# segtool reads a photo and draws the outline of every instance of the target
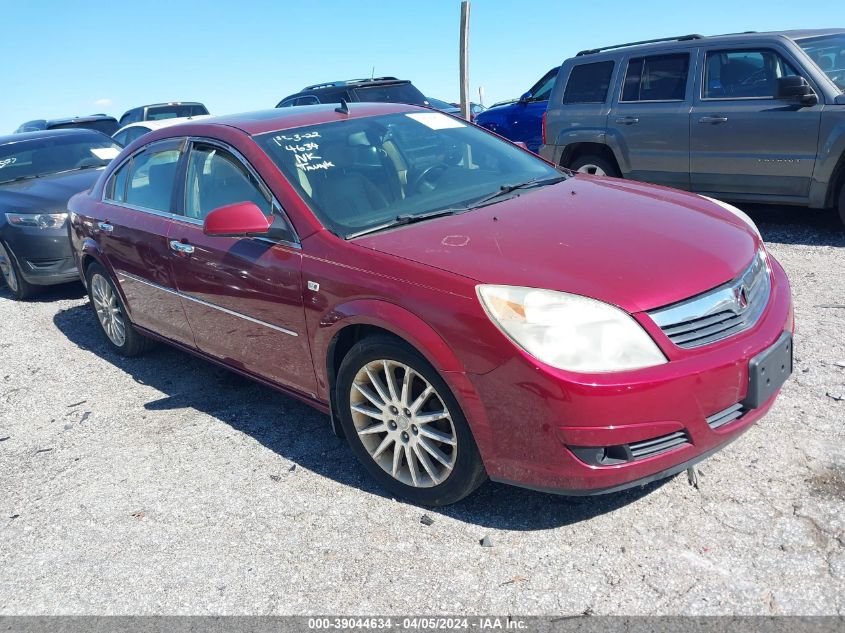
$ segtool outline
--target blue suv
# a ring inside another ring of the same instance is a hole
[[[522,95],[519,100],[502,103],[494,106],[484,111],[475,117],[475,123],[492,131],[514,142],[523,141],[530,151],[537,153],[542,142],[542,118],[546,110],[547,102],[559,70],[558,66],[549,71],[527,92]]]

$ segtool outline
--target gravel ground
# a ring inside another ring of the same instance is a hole
[[[786,208],[751,209],[774,255],[782,262],[793,281],[797,324],[795,372],[770,414],[729,447],[700,465],[701,489],[691,488],[685,475],[638,490],[595,498],[556,497],[488,483],[467,501],[443,510],[426,510],[386,498],[365,476],[344,444],[331,435],[326,418],[293,400],[165,346],[140,359],[117,358],[107,348],[80,287],[55,288],[33,303],[17,304],[0,292],[0,614],[397,614],[401,613],[592,614],[845,614],[845,403],[828,396],[845,396],[845,236],[831,216]],[[419,521],[424,513],[434,520],[428,527]],[[493,547],[479,546],[486,535]]]

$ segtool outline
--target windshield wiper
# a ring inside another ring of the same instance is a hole
[[[29,175],[22,175],[3,182],[14,182],[26,180],[31,179],[39,178],[42,176],[39,174],[31,174]]]
[[[561,175],[543,178],[535,178],[519,183],[502,185],[498,190],[479,199],[472,203],[469,208],[478,208],[496,199],[506,195],[516,190],[529,188],[537,186],[543,186],[557,183],[567,179],[568,175]]]
[[[391,228],[410,224],[423,221],[434,218],[452,215],[467,210],[464,208],[445,208],[426,213],[418,214],[403,214],[397,215],[394,219],[379,225],[350,234],[345,237],[351,239],[375,232]]]

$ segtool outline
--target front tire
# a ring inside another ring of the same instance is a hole
[[[578,158],[571,162],[568,168],[572,171],[579,173],[601,176],[620,177],[619,171],[615,164],[608,160],[600,156],[594,155],[586,155]]]
[[[98,322],[110,345],[117,353],[129,357],[139,355],[145,352],[151,344],[150,340],[142,336],[134,327],[129,319],[119,294],[113,283],[102,266],[93,262],[86,271],[86,275],[89,299]]]
[[[0,241],[0,271],[4,281],[11,292],[15,299],[23,301],[32,297],[37,291],[36,287],[25,280],[21,274],[11,249],[6,245]]]
[[[845,183],[844,181],[840,188],[838,199],[838,211],[841,222],[845,228]]]
[[[372,337],[354,344],[342,362],[336,382],[336,400],[342,427],[353,451],[366,470],[391,494],[421,505],[438,506],[454,503],[470,494],[486,479],[486,474],[469,426],[450,389],[434,368],[418,353],[401,342],[387,337]]]

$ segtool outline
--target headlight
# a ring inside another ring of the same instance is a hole
[[[606,372],[635,369],[659,365],[668,361],[651,338],[631,316],[614,306],[587,297],[554,291],[512,286],[478,285],[477,289],[480,300],[491,319],[514,343],[539,360],[556,368],[578,372]]]
[[[762,237],[757,226],[751,218],[747,214],[736,207],[723,201],[699,194],[701,197],[714,203],[737,217],[747,224],[762,241]]]
[[[8,223],[14,226],[35,226],[42,229],[55,228],[60,228],[64,223],[67,217],[67,213],[47,213],[33,214],[8,212],[5,214]]]

